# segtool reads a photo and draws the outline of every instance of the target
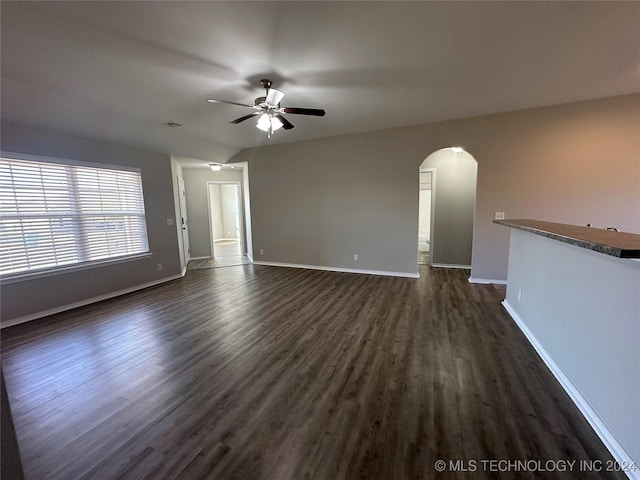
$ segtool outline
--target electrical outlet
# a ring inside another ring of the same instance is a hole
[[[505,218],[505,212],[495,212],[494,217],[495,220],[504,220]]]
[[[353,260],[356,261],[358,261],[359,257],[359,255],[358,254],[354,254],[353,256]]]
[[[262,249],[259,250],[260,255],[263,255],[264,254],[264,250]]]
[[[170,226],[174,225],[174,219],[172,218],[167,218],[166,221],[168,226]]]
[[[163,265],[160,263],[158,263],[157,266],[157,270],[160,271],[163,269]]]

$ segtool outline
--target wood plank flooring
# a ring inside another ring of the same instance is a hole
[[[420,267],[420,280],[261,266],[245,266],[189,271],[183,279],[2,331],[2,361],[26,479],[286,479],[579,478],[626,478],[614,473],[580,472],[484,472],[480,460],[612,460],[605,448],[501,306],[505,287],[468,284],[468,271]],[[473,473],[434,470],[435,460],[477,462]]]

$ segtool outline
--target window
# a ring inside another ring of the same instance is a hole
[[[53,161],[35,161],[0,157],[0,274],[14,274],[109,259],[148,252],[148,244],[140,170],[57,163]]]

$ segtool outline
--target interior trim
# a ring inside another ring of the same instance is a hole
[[[112,292],[64,305],[26,315],[5,321],[0,323],[0,329],[6,328],[44,317],[87,305],[130,293],[183,277],[186,272],[186,266],[180,274],[174,275],[124,289]]]
[[[438,263],[434,263],[430,265],[431,267],[440,268],[448,268],[467,269],[471,270],[471,265],[448,264],[446,264]]]
[[[469,277],[468,281],[470,282],[468,283],[485,284],[492,284],[503,285],[507,285],[507,281],[505,280],[486,279],[484,278]]]
[[[279,267],[298,268],[338,272],[349,273],[353,273],[375,275],[411,278],[420,278],[418,273],[382,271],[373,270],[355,269],[336,267],[311,265],[307,265],[275,262],[253,261],[254,265],[276,266]]]

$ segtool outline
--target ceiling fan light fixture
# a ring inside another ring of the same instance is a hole
[[[268,114],[264,113],[260,117],[256,125],[258,129],[265,131],[269,131],[269,130],[271,126],[271,122],[270,118]]]
[[[293,107],[281,107],[280,102],[285,96],[284,92],[273,88],[271,80],[267,79],[263,79],[259,81],[266,90],[265,95],[255,99],[255,103],[252,105],[227,100],[217,99],[208,99],[208,102],[216,102],[233,105],[247,107],[254,110],[254,112],[231,121],[230,124],[238,124],[246,121],[258,115],[257,128],[266,132],[269,138],[273,132],[281,128],[288,131],[295,126],[286,118],[281,114],[292,114],[318,116],[322,117],[326,113],[324,109]]]
[[[220,164],[210,163],[209,166],[211,169],[211,170],[216,172],[221,170],[222,168],[222,166]]]
[[[280,129],[283,125],[279,118],[275,117],[272,117],[271,120],[272,131],[274,131]]]
[[[272,132],[277,130],[283,126],[283,124],[278,118],[271,115],[267,113],[263,113],[260,117],[256,125],[258,129],[262,130],[267,132],[272,131]]]

